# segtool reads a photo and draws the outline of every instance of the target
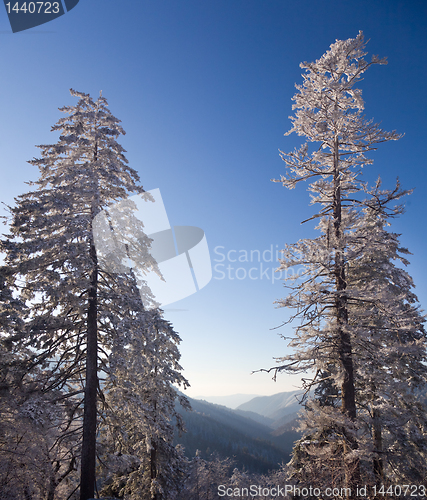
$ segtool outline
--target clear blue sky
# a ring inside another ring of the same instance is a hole
[[[367,117],[382,122],[383,128],[406,133],[399,142],[380,145],[374,156],[374,165],[366,170],[366,181],[382,175],[385,187],[392,187],[397,175],[405,188],[417,188],[407,202],[407,212],[392,225],[413,254],[410,269],[422,306],[427,302],[425,250],[427,94],[427,3],[423,0],[320,1],[316,0],[82,0],[72,11],[48,24],[13,35],[4,9],[0,16],[1,67],[0,100],[1,201],[13,204],[13,198],[29,188],[23,182],[37,177],[38,171],[25,162],[38,154],[35,144],[55,142],[56,137],[49,129],[61,116],[56,108],[76,102],[69,94],[69,87],[97,96],[100,89],[109,101],[111,112],[121,119],[127,135],[121,139],[131,165],[139,172],[145,190],[160,188],[172,225],[195,225],[205,230],[213,264],[231,265],[230,278],[221,279],[221,267],[214,269],[212,281],[199,293],[166,307],[166,317],[172,321],[182,338],[182,363],[191,385],[189,396],[241,393],[267,394],[294,389],[295,382],[283,374],[275,384],[267,374],[249,374],[253,370],[274,365],[273,358],[287,353],[286,342],[272,329],[288,317],[286,311],[274,309],[273,301],[286,294],[280,281],[271,279],[276,262],[218,262],[229,250],[241,251],[279,249],[285,244],[314,235],[313,224],[299,224],[313,213],[304,185],[291,192],[269,180],[285,172],[277,150],[291,151],[300,141],[297,136],[283,137],[289,128],[294,84],[302,81],[299,62],[317,60],[336,39],[354,38],[361,29],[369,40],[368,53],[388,57],[389,65],[369,69],[362,84]],[[243,278],[251,267],[253,279],[236,279],[236,274]],[[290,336],[291,329],[281,331]]]

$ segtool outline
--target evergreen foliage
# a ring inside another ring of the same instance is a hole
[[[314,375],[305,381],[305,390],[316,389],[309,399],[304,423],[305,435],[296,445],[292,462],[294,478],[304,484],[322,487],[329,485],[352,488],[353,494],[359,484],[391,484],[421,481],[426,477],[427,430],[424,407],[418,393],[426,389],[426,333],[410,276],[402,267],[409,263],[405,256],[410,252],[399,245],[398,235],[388,232],[389,219],[401,213],[402,207],[395,202],[409,192],[400,189],[399,182],[393,190],[382,190],[380,180],[371,190],[361,179],[361,169],[373,162],[366,155],[380,143],[399,139],[397,132],[386,132],[371,120],[367,121],[362,114],[364,106],[360,91],[355,86],[369,66],[387,63],[375,56],[367,63],[363,33],[355,38],[337,42],[315,63],[302,63],[304,83],[296,86],[292,131],[308,140],[299,150],[281,156],[287,167],[287,174],[275,181],[292,190],[300,181],[308,181],[312,204],[320,208],[309,220],[317,220],[320,236],[285,246],[280,269],[297,266],[303,271],[289,284],[290,294],[277,305],[296,310],[291,319],[301,321],[290,344],[295,353],[279,359],[280,365],[275,371],[309,372]]]
[[[134,274],[117,267],[116,274],[106,270],[96,252],[92,223],[97,214],[132,194],[143,193],[137,172],[128,166],[124,150],[116,140],[124,132],[119,120],[112,115],[103,96],[94,101],[89,95],[71,90],[71,94],[79,99],[76,105],[60,108],[66,115],[51,130],[60,134],[57,144],[39,146],[42,156],[29,162],[39,168],[40,176],[33,190],[18,197],[15,206],[10,208],[12,217],[10,233],[1,243],[6,256],[2,274],[2,355],[8,357],[8,367],[19,371],[19,384],[9,376],[7,390],[9,398],[19,389],[20,394],[5,411],[12,415],[31,402],[33,410],[28,416],[42,431],[39,437],[47,442],[47,463],[52,470],[52,499],[57,485],[67,479],[72,499],[80,492],[80,500],[94,497],[96,457],[100,468],[99,477],[104,475],[101,454],[126,451],[142,467],[151,469],[146,483],[151,493],[145,498],[164,498],[161,488],[155,485],[173,477],[173,460],[179,463],[179,452],[172,450],[173,433],[171,427],[176,393],[171,384],[188,384],[180,372],[178,344],[181,340],[159,310],[145,311]],[[138,242],[140,270],[157,270],[156,262],[149,255],[150,240],[144,233],[143,223],[133,216],[129,230]],[[131,209],[125,203],[127,220],[132,217]],[[3,435],[5,440],[12,439],[13,429]],[[6,445],[3,457],[11,464]]]

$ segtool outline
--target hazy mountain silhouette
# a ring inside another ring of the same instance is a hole
[[[223,458],[228,457],[235,458],[237,467],[244,467],[250,471],[263,473],[276,468],[283,462],[288,462],[292,451],[293,444],[301,435],[288,427],[282,432],[276,429],[281,426],[276,425],[280,418],[275,420],[252,411],[235,410],[222,406],[189,398],[193,411],[187,412],[177,407],[177,409],[183,417],[187,430],[181,437],[176,436],[175,441],[185,447],[186,454],[190,458],[199,450],[203,459],[207,459],[212,453],[216,453]]]
[[[301,411],[302,407],[299,403],[299,400],[302,394],[301,390],[279,393],[269,396],[258,396],[245,403],[241,404],[235,411],[240,411],[253,412],[273,421],[269,426],[276,430],[280,428],[297,417],[299,411]]]
[[[220,396],[198,396],[192,399],[208,401],[207,402],[211,403],[225,406],[232,409],[236,409],[238,406],[243,404],[249,401],[258,396],[257,394],[232,394],[234,395]]]

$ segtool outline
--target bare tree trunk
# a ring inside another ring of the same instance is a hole
[[[58,472],[60,468],[60,465],[59,460],[56,464],[56,465],[51,474],[46,500],[54,500],[55,492],[56,488],[58,484],[55,477]]]
[[[54,500],[55,494],[56,489],[61,482],[74,470],[75,464],[75,456],[70,461],[67,470],[62,473],[58,478],[56,475],[59,471],[61,465],[59,461],[58,461],[56,466],[54,470],[54,474],[52,475],[49,487],[48,496],[47,494],[46,500]]]
[[[90,249],[91,257],[94,263],[94,267],[91,276],[91,280],[89,292],[89,303],[87,319],[87,344],[86,367],[86,381],[84,401],[83,436],[81,462],[81,473],[80,500],[87,500],[94,497],[95,475],[97,407],[97,389],[98,385],[97,366],[97,287],[98,274],[96,250],[92,242]]]
[[[156,479],[157,475],[157,444],[154,440],[154,442],[152,442],[152,446],[150,454],[151,475],[151,480]],[[152,500],[157,500],[158,496],[156,492],[152,498]]]
[[[375,452],[382,453],[382,431],[380,419],[380,415],[378,410],[374,409],[373,412],[373,439]],[[381,456],[376,456],[373,460],[373,470],[375,478],[375,482],[378,489],[383,482],[383,461]]]
[[[98,330],[97,325],[97,318],[98,270],[98,264],[96,250],[92,235],[91,234],[90,253],[90,257],[92,264],[88,297],[87,336],[86,372],[84,404],[83,433],[81,463],[80,500],[87,500],[94,497],[96,456],[97,401],[97,390],[98,386],[97,363],[98,348],[97,341]],[[91,222],[94,218],[99,204],[97,180],[95,178],[94,182],[95,192],[91,212]],[[98,158],[98,144],[95,142],[93,161],[96,162]]]
[[[348,301],[345,290],[347,286],[345,270],[344,248],[343,241],[341,193],[341,182],[339,168],[339,158],[338,139],[336,136],[334,147],[334,183],[333,206],[333,221],[335,237],[335,258],[334,271],[336,291],[335,306],[335,310],[337,325],[338,352],[343,372],[343,381],[341,387],[342,412],[354,421],[356,417],[355,389],[351,339],[347,330],[348,320]],[[359,482],[360,475],[359,463],[356,461],[346,469],[346,487],[354,490]],[[349,449],[354,450],[358,448],[356,440],[344,431],[344,451],[347,453]]]
[[[153,480],[157,478],[157,443],[154,439],[154,441],[152,441],[151,453],[150,454],[151,476],[151,480]],[[157,419],[156,410],[157,412],[157,403],[155,399],[154,404],[154,421],[158,420]],[[152,500],[157,500],[158,498],[157,491],[152,498]],[[154,376],[157,377],[157,366],[155,366]]]

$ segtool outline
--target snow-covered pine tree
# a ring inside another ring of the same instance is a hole
[[[386,133],[372,121],[366,121],[362,114],[364,106],[360,90],[353,87],[372,64],[385,64],[385,60],[374,56],[369,63],[363,59],[366,54],[363,33],[355,38],[337,42],[315,63],[302,63],[304,81],[294,98],[296,111],[291,131],[306,138],[308,142],[295,152],[282,155],[289,172],[276,181],[291,189],[302,181],[309,180],[312,203],[320,206],[319,211],[310,219],[319,219],[320,237],[286,246],[280,269],[301,265],[304,270],[292,284],[290,294],[277,304],[297,310],[291,320],[299,318],[301,323],[291,344],[296,353],[280,359],[279,371],[300,372],[313,371],[314,376],[305,382],[307,390],[320,384],[315,400],[310,405],[310,418],[306,420],[307,434],[299,443],[294,461],[304,472],[302,479],[321,486],[324,481],[355,490],[366,470],[365,463],[379,456],[379,451],[369,447],[361,437],[367,421],[361,408],[372,391],[372,384],[362,385],[362,375],[367,354],[374,344],[368,337],[373,334],[372,324],[363,326],[363,316],[392,307],[388,295],[390,290],[386,288],[376,295],[374,305],[366,306],[367,287],[375,282],[376,266],[372,263],[368,282],[361,280],[356,284],[356,269],[360,270],[363,257],[369,253],[367,242],[374,238],[378,247],[382,241],[367,222],[368,215],[361,212],[364,207],[373,207],[371,216],[379,220],[395,213],[384,208],[404,194],[398,187],[393,192],[381,192],[378,188],[365,200],[367,186],[360,179],[361,167],[373,163],[365,154],[377,148],[376,144],[400,138],[396,132]],[[417,350],[418,364],[425,359],[425,335],[420,326],[422,319],[413,307],[414,297],[407,287],[401,289],[398,300],[389,311],[387,334],[382,336],[384,352],[398,341],[390,324],[396,314],[401,319],[404,309],[408,317],[417,318],[411,338],[403,350]],[[393,372],[390,376],[405,382],[395,363],[387,367],[390,355],[383,361],[377,359],[377,375]],[[388,262],[397,256],[384,247],[390,242],[384,239],[382,259]],[[370,418],[369,429],[375,429],[375,418]],[[309,142],[319,144],[314,151],[309,150]],[[390,403],[386,393],[382,397]],[[322,477],[322,463],[326,471]],[[389,274],[386,281],[394,279]]]
[[[17,360],[10,364],[10,356],[8,364],[2,366],[0,383],[2,387],[0,398],[1,431],[0,438],[0,499],[5,500],[14,500],[18,498],[26,498],[34,500],[54,500],[54,498],[68,498],[68,492],[64,497],[60,493],[72,491],[78,478],[76,474],[76,465],[79,445],[73,432],[69,433],[71,420],[66,405],[56,403],[65,397],[58,391],[45,395],[36,380],[36,374],[29,375],[23,372],[23,365]],[[1,362],[5,361],[2,355]]]
[[[427,445],[427,409],[425,405],[427,385],[427,335],[423,325],[425,319],[420,312],[412,278],[402,267],[408,264],[406,256],[410,252],[400,245],[398,235],[386,230],[388,216],[394,215],[400,211],[399,205],[394,211],[388,210],[387,203],[399,195],[398,187],[393,191],[380,190],[380,180],[372,190],[353,233],[353,258],[349,260],[348,286],[352,293],[352,303],[349,316],[355,333],[356,396],[359,418],[364,424],[366,454],[372,454],[372,466],[373,480],[377,485],[406,483],[419,484],[427,477],[426,461]]]
[[[364,484],[374,486],[401,484],[421,484],[426,476],[427,426],[425,399],[427,375],[426,360],[426,333],[423,326],[424,318],[420,313],[411,278],[406,271],[396,264],[408,265],[405,255],[409,252],[400,246],[398,236],[385,230],[387,217],[398,213],[400,208],[389,211],[386,205],[403,194],[397,189],[393,191],[380,191],[379,181],[360,214],[349,239],[347,277],[347,290],[349,298],[349,325],[352,330],[353,352],[355,367],[355,394],[358,428],[358,453],[362,460],[361,465]],[[315,484],[319,487],[340,486],[343,479],[342,450],[337,439],[338,430],[336,413],[340,408],[339,388],[334,379],[335,367],[330,364],[327,369],[319,373],[313,400],[308,403],[304,426],[305,434],[295,446],[292,462],[292,477],[303,484]]]
[[[95,247],[92,223],[97,214],[110,205],[126,199],[130,194],[143,193],[136,171],[128,166],[123,149],[116,139],[124,133],[119,120],[110,113],[106,99],[101,95],[95,102],[89,95],[71,90],[71,94],[79,99],[77,104],[60,109],[68,115],[60,120],[51,130],[61,132],[57,144],[40,146],[41,157],[30,162],[40,169],[40,178],[34,183],[35,189],[17,198],[15,207],[11,208],[12,219],[10,235],[3,241],[7,274],[18,285],[20,298],[28,307],[19,336],[8,339],[26,356],[25,363],[29,374],[37,372],[37,384],[45,395],[61,392],[61,402],[70,418],[67,430],[69,440],[72,434],[81,445],[80,462],[80,500],[94,497],[96,450],[96,439],[102,420],[96,418],[101,409],[96,399],[105,400],[99,374],[110,376],[109,364],[111,347],[118,338],[125,335],[132,317],[143,314],[140,297],[126,275],[107,271],[100,265]],[[158,269],[149,253],[150,241],[144,233],[143,224],[134,218],[132,225],[133,236],[139,243],[140,269]],[[170,373],[169,382],[182,382],[177,368]],[[117,307],[117,296],[128,306],[124,309]],[[144,331],[133,331],[132,335],[144,337]],[[175,359],[170,359],[171,367]]]
[[[116,328],[123,333],[113,339],[107,370],[108,374],[104,388],[106,410],[103,415],[106,421],[102,434],[103,461],[114,460],[116,464],[116,473],[111,475],[103,491],[106,495],[120,495],[127,494],[126,498],[140,500],[153,500],[174,499],[184,480],[182,466],[185,459],[180,448],[173,447],[174,429],[174,420],[179,430],[184,430],[182,419],[175,409],[175,403],[178,397],[180,404],[189,409],[188,399],[178,395],[172,384],[187,386],[188,382],[180,373],[178,345],[180,338],[158,309],[145,312],[140,298],[140,312],[135,314],[136,306],[126,314]],[[116,307],[125,312],[129,307],[129,303],[117,296]],[[119,467],[120,457],[126,465],[131,459],[132,467]],[[135,280],[127,286],[137,292]],[[135,293],[135,301],[139,298]]]
[[[222,495],[219,486],[221,485],[231,487],[236,478],[230,477],[233,467],[233,459],[229,457],[222,460],[216,453],[211,454],[208,460],[201,458],[199,450],[197,450],[195,455],[189,465],[189,472],[184,493],[179,500],[210,500]],[[258,477],[251,476],[243,474],[245,481],[244,488],[251,484],[259,484],[257,481]],[[239,475],[236,471],[235,476]]]
[[[0,499],[5,500],[24,498],[54,500],[56,492],[69,490],[63,483],[73,484],[76,480],[75,466],[77,459],[78,444],[73,433],[68,432],[73,419],[68,404],[57,404],[67,398],[61,390],[52,390],[47,396],[43,390],[43,376],[42,369],[32,365],[31,350],[20,345],[20,341],[25,334],[23,320],[25,307],[12,291],[13,277],[4,266],[0,271],[2,276],[0,296],[1,323],[0,336]]]

